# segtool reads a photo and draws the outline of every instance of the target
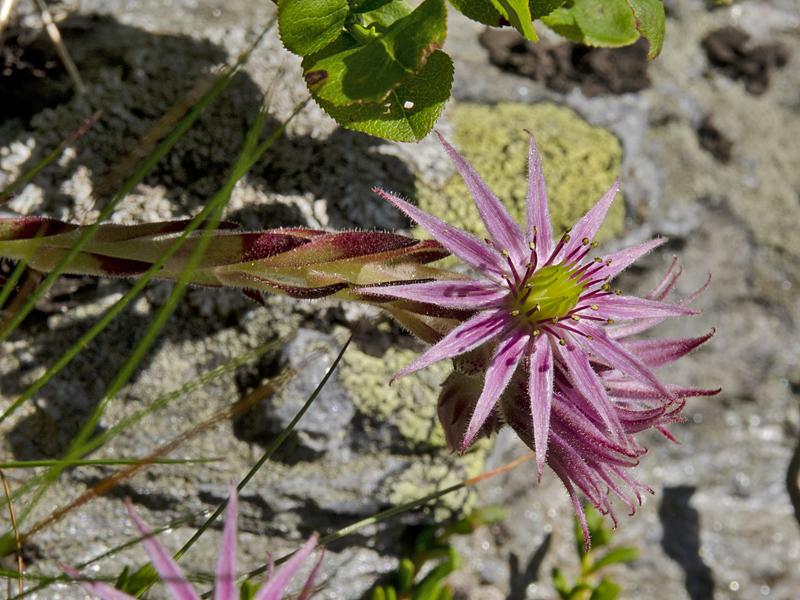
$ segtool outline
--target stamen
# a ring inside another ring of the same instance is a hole
[[[537,303],[534,307],[525,313],[526,318],[532,317],[531,316],[535,313],[541,311],[541,305]]]
[[[599,310],[599,306],[596,304],[592,304],[591,303],[590,308],[595,311]]]
[[[591,240],[587,237],[584,237],[581,241],[583,245],[589,245]]]

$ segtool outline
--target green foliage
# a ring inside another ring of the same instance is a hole
[[[650,48],[647,56],[652,59],[658,56],[663,46],[663,42],[665,33],[666,17],[663,2],[660,0],[628,0],[637,22],[637,28],[642,36],[650,42]]]
[[[464,518],[444,526],[432,526],[424,528],[415,538],[413,546],[413,555],[401,559],[398,568],[393,576],[394,584],[378,585],[372,591],[370,600],[450,600],[453,596],[453,590],[447,583],[447,576],[459,568],[462,562],[459,555],[449,542],[452,535],[469,535],[481,526],[498,522],[504,518],[504,511],[498,507],[488,507],[481,509],[477,509]],[[437,562],[424,577],[419,577],[420,572],[433,561]]]
[[[553,569],[551,575],[554,588],[562,600],[616,600],[622,588],[607,576],[595,582],[600,570],[614,564],[623,564],[635,561],[639,556],[638,549],[630,547],[618,547],[600,551],[610,546],[613,540],[613,532],[607,525],[601,514],[588,504],[585,508],[587,524],[592,542],[592,549],[586,550],[583,535],[579,522],[575,521],[575,539],[577,552],[580,559],[580,575],[575,583],[571,583],[563,571],[557,567]]]
[[[506,19],[514,28],[526,38],[535,41],[539,40],[533,27],[530,5],[528,0],[491,0],[494,6]]]
[[[285,47],[291,51],[302,56],[318,51],[339,37],[349,12],[347,0],[320,0],[310,3],[305,0],[285,0],[279,4],[279,20],[280,36]]]
[[[641,35],[650,41],[649,57],[653,58],[658,55],[662,47],[665,28],[665,14],[662,0],[571,0],[542,18],[543,22],[557,33],[575,42],[596,47],[618,47],[633,44]]]
[[[298,0],[278,0],[278,15],[281,38],[286,48],[302,57],[303,76],[315,101],[342,126],[396,141],[418,141],[430,132],[450,96],[453,79],[453,62],[441,49],[447,33],[445,0],[425,0],[414,9],[406,0],[321,0],[317,3]],[[662,0],[449,0],[454,8],[475,21],[496,27],[510,24],[526,38],[535,42],[538,38],[532,21],[541,19],[553,30],[573,41],[594,46],[616,47],[633,43],[642,35],[651,41],[651,58],[657,55],[663,41],[664,13]]]

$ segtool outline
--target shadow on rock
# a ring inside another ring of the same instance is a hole
[[[78,127],[94,111],[101,110],[104,116],[78,141],[76,156],[59,164],[53,163],[33,181],[43,190],[45,200],[36,210],[48,214],[75,206],[75,199],[61,189],[80,167],[87,170],[94,199],[101,200],[112,196],[143,155],[171,130],[177,118],[165,124],[162,119],[168,111],[188,110],[208,87],[213,68],[229,59],[227,50],[208,41],[187,36],[157,34],[123,24],[106,15],[73,15],[58,24],[89,91],[84,97],[74,97],[72,87],[46,34],[16,26],[8,35],[8,44],[0,56],[5,68],[0,70],[0,113],[5,118],[0,133],[0,146],[9,146],[13,141],[33,142],[33,151],[19,169],[24,174]],[[366,135],[340,130],[320,141],[305,135],[279,141],[249,176],[256,189],[327,199],[330,224],[334,227],[392,228],[402,224],[404,220],[374,197],[370,187],[378,184],[408,196],[414,193],[414,177],[400,159],[375,151],[382,141]],[[248,74],[241,72],[142,183],[161,187],[175,214],[186,214],[203,205],[222,185],[261,106],[264,94]],[[231,219],[240,218],[246,226],[256,228],[308,224],[302,214],[288,206],[244,208]],[[160,212],[148,206],[130,215],[134,220],[157,220]],[[265,130],[267,134],[279,125],[275,120],[268,120]]]
[[[539,580],[541,566],[552,542],[552,534],[548,533],[540,545],[531,555],[527,563],[521,568],[519,557],[515,554],[511,554],[509,561],[510,570],[508,600],[513,600],[525,598],[527,593],[527,588],[530,584]]]
[[[16,459],[24,460],[60,457],[105,392],[115,375],[129,357],[132,350],[144,334],[151,321],[151,315],[129,311],[113,321],[59,373],[52,378],[35,396],[35,410],[18,421],[9,433],[9,441]],[[29,318],[24,336],[32,341],[19,350],[10,349],[9,354],[15,357],[16,368],[0,375],[0,396],[15,399],[43,373],[43,368],[51,366],[92,327],[98,316],[70,316],[59,322],[53,322],[54,315],[38,308]],[[130,381],[136,383],[140,374],[150,366],[153,358],[165,342],[179,342],[202,339],[231,324],[207,319],[198,313],[191,291],[140,362]],[[115,283],[79,292],[79,297],[96,301],[98,293],[106,295],[122,292],[125,284]],[[219,294],[229,294],[244,304],[249,302],[233,290],[218,290]],[[168,293],[172,285],[161,283],[156,290]],[[175,381],[173,387],[177,388],[185,382]]]
[[[659,513],[663,529],[662,547],[665,553],[680,565],[685,575],[685,585],[690,598],[694,600],[706,600],[714,596],[714,580],[712,571],[704,562],[700,555],[700,521],[698,512],[691,506],[691,499],[696,489],[692,486],[665,487]]]

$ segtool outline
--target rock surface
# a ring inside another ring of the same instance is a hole
[[[662,233],[673,238],[668,249],[649,256],[619,282],[626,291],[646,292],[676,252],[685,268],[679,292],[693,291],[712,271],[713,287],[699,300],[704,316],[662,326],[666,336],[690,335],[718,327],[711,343],[665,375],[677,381],[725,389],[722,395],[688,403],[686,424],[674,427],[680,446],[652,436],[637,475],[657,491],[633,518],[622,518],[616,540],[641,548],[640,560],[611,570],[627,598],[795,598],[800,585],[800,534],[785,487],[786,467],[798,438],[800,238],[795,231],[800,220],[800,118],[800,15],[793,0],[747,1],[711,11],[699,0],[671,1],[665,51],[647,70],[651,85],[636,94],[584,96],[579,86],[565,93],[495,67],[478,39],[483,28],[452,14],[446,48],[456,62],[455,96],[441,126],[511,205],[522,197],[526,127],[541,137],[552,196],[570,217],[620,174],[624,196],[607,234],[616,246]],[[192,289],[148,356],[100,424],[108,427],[201,374],[267,342],[296,333],[287,342],[181,396],[91,457],[141,456],[242,398],[287,367],[299,375],[244,416],[226,421],[180,447],[176,457],[224,457],[220,463],[154,466],[30,540],[30,571],[54,573],[59,562],[78,563],[132,536],[121,498],[129,495],[154,526],[213,507],[223,499],[228,480],[241,478],[317,383],[351,330],[355,338],[338,371],[287,444],[247,487],[242,497],[240,565],[248,569],[263,564],[267,551],[280,556],[314,530],[327,532],[519,456],[525,448],[506,431],[493,444],[463,458],[449,455],[434,419],[436,389],[449,370],[443,365],[386,388],[386,378],[421,348],[386,319],[361,307],[271,299],[258,308],[233,291]],[[270,3],[182,0],[176,3],[84,0],[62,28],[90,89],[87,97],[64,100],[64,82],[49,76],[48,105],[6,113],[0,127],[0,188],[36,163],[96,109],[105,110],[104,119],[8,204],[15,212],[89,221],[120,175],[116,167],[158,118],[217,64],[239,53],[273,14]],[[378,185],[411,197],[434,211],[462,210],[452,202],[462,195],[445,155],[432,138],[417,145],[392,144],[338,129],[318,108],[309,105],[292,124],[288,136],[236,187],[226,216],[250,227],[280,226],[403,228],[409,223],[374,198],[369,188]],[[529,463],[477,487],[477,493],[447,496],[436,511],[414,513],[333,544],[325,560],[323,598],[357,598],[397,564],[398,541],[406,524],[443,517],[463,506],[497,504],[507,507],[507,520],[456,542],[467,561],[452,580],[463,598],[552,598],[551,567],[576,572],[571,508],[559,481],[549,472],[538,486]],[[116,222],[140,222],[191,215],[221,183],[266,92],[279,119],[304,95],[296,59],[282,51],[273,34],[267,36],[229,90],[113,214]],[[158,282],[9,422],[2,425],[2,455],[16,460],[59,457],[171,289]],[[0,354],[0,401],[5,407],[130,287],[125,282],[105,281],[77,286],[65,302],[39,309]],[[779,43],[789,57],[785,67],[772,70],[765,91],[757,96],[709,62],[701,40],[730,25],[748,31],[753,47]],[[28,523],[41,518],[111,472],[103,466],[66,471]],[[182,560],[190,572],[212,571],[219,533],[213,530]],[[98,573],[108,574],[145,560],[138,547],[100,563]],[[162,536],[176,550],[203,520],[199,516]],[[730,142],[724,162],[707,149],[708,123]],[[23,15],[15,31],[31,35],[39,26],[34,15]],[[52,587],[35,598],[71,597],[76,588]],[[48,43],[40,42],[30,62],[47,61]],[[24,474],[7,471],[13,490],[25,480]],[[559,146],[557,136],[567,130],[575,137]]]

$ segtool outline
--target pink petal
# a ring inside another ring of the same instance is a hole
[[[604,387],[591,365],[584,351],[574,344],[570,344],[566,346],[558,346],[559,354],[566,367],[566,374],[578,392],[588,401],[589,405],[612,432],[622,439],[624,432]]]
[[[549,205],[541,159],[533,134],[530,134],[527,209],[526,213],[528,230],[527,238],[529,242],[534,241],[534,227],[537,232],[536,240],[538,256],[547,258],[553,250],[553,241],[552,228],[549,211]]]
[[[639,340],[626,342],[622,345],[635,355],[649,367],[654,368],[659,367],[677,360],[703,344],[715,334],[713,327],[707,334],[694,338],[647,340]]]
[[[421,283],[360,287],[356,292],[411,300],[454,308],[479,310],[500,302],[509,295],[509,290],[493,283],[480,281],[431,281]]]
[[[527,332],[517,329],[506,338],[501,341],[486,372],[484,386],[476,405],[460,448],[462,453],[466,451],[472,443],[486,421],[517,368],[523,356],[525,346],[528,342],[529,336]]]
[[[289,560],[277,570],[273,576],[261,587],[255,596],[253,600],[281,600],[285,592],[287,587],[316,546],[318,541],[318,534],[313,534],[305,544],[293,554]]]
[[[487,247],[485,243],[481,242],[469,234],[454,227],[423,211],[417,207],[379,188],[373,188],[373,191],[392,204],[433,235],[433,237],[454,254],[480,271],[485,272],[492,272],[499,275],[505,274],[506,266],[499,253]]]
[[[591,540],[585,513],[582,503],[578,497],[570,478],[570,472],[559,459],[552,458],[548,461],[550,466],[556,474],[561,480],[566,489],[571,501],[580,525],[584,540],[584,549],[587,553],[591,548]]]
[[[583,239],[593,240],[599,228],[602,224],[611,205],[619,189],[619,182],[617,179],[606,193],[575,225],[570,232],[570,240],[564,246],[559,255],[566,257],[583,244]]]
[[[547,451],[553,395],[553,386],[554,370],[552,352],[548,336],[541,336],[536,340],[530,362],[529,391],[538,477],[541,479]]]
[[[230,484],[223,537],[220,553],[217,564],[215,591],[215,600],[237,600],[239,596],[235,585],[236,567],[237,531],[238,499],[237,490],[235,484]]]
[[[444,138],[437,130],[436,134],[453,162],[472,196],[487,230],[499,248],[508,250],[515,265],[525,264],[528,254],[522,232],[519,226],[511,217],[506,209],[480,177],[476,171]]]
[[[666,297],[674,286],[681,275],[682,269],[676,269],[678,259],[677,256],[673,256],[671,263],[662,279],[651,292],[648,293],[645,297],[649,299],[662,300]]]
[[[321,566],[324,556],[324,547],[319,551],[319,555],[309,575],[303,588],[298,596],[298,600],[307,600],[310,598],[313,591],[314,582]]]
[[[136,600],[135,598],[103,582],[81,581],[85,576],[74,568],[63,565],[62,569],[72,578],[78,580],[81,586],[91,594],[103,600]]]
[[[671,315],[652,318],[646,318],[632,323],[628,323],[608,328],[609,336],[615,339],[620,339],[644,332],[661,323]],[[678,305],[683,306],[687,306],[693,302],[709,287],[711,280],[710,273],[705,283],[697,290],[688,296],[679,301]],[[669,284],[667,290],[660,293],[661,298],[655,298],[658,300],[662,299],[675,283]],[[676,281],[680,273],[674,276]],[[646,296],[649,300],[650,295]],[[658,291],[657,287],[654,292]]]
[[[154,566],[175,600],[200,600],[200,597],[185,578],[181,569],[168,552],[159,544],[146,524],[137,513],[130,501],[126,501],[129,514],[136,527],[144,537],[142,543]]]
[[[658,380],[653,372],[638,357],[619,342],[609,337],[603,329],[598,327],[582,324],[581,329],[590,336],[581,339],[582,343],[596,356],[616,369],[634,379],[651,386],[662,393],[667,398],[674,399],[664,385]]]
[[[393,376],[393,380],[423,368],[434,363],[469,351],[499,334],[505,325],[509,323],[509,316],[505,310],[497,310],[478,313],[454,329],[443,338],[415,360]]]
[[[645,386],[633,381],[622,381],[604,380],[604,383],[610,395],[623,399],[648,400],[655,400],[663,398],[662,394],[656,391],[650,386]],[[722,388],[712,389],[695,388],[668,384],[666,387],[672,397],[678,399],[690,397],[710,396],[718,394]]]
[[[664,244],[667,240],[666,238],[656,238],[642,244],[624,249],[606,256],[603,258],[607,263],[610,262],[591,276],[592,279],[599,278],[613,278],[637,260],[652,250]]]
[[[684,306],[672,304],[630,296],[607,295],[598,298],[593,301],[599,308],[597,314],[605,318],[618,319],[643,319],[669,317],[699,314],[699,311]]]

